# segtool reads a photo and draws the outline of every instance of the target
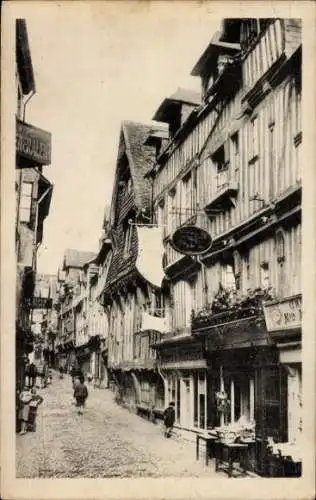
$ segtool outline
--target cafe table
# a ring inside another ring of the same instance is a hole
[[[214,444],[217,441],[218,437],[208,433],[198,433],[196,436],[196,460],[199,460],[199,448],[200,440],[204,441],[205,442],[206,450],[206,465],[208,465],[208,460],[210,452],[212,452]]]
[[[217,441],[214,443],[215,449],[215,457],[216,461],[215,465],[215,469],[217,472],[221,466],[221,470],[223,470],[228,473],[229,477],[232,477],[233,469],[233,463],[238,460],[240,466],[240,460],[243,455],[244,461],[243,472],[246,473],[248,466],[248,443],[228,443]],[[228,457],[228,466],[223,464],[226,464],[226,462],[223,457],[225,450]]]

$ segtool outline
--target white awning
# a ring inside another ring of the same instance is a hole
[[[164,273],[162,263],[164,249],[162,239],[162,229],[158,227],[137,226],[138,242],[138,255],[136,263],[136,267],[142,276],[150,283],[155,286],[160,288],[164,277]]]
[[[145,312],[142,315],[142,330],[155,330],[164,333],[168,332],[168,322],[167,318],[163,318],[154,316]]]

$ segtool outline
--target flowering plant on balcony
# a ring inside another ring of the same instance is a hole
[[[274,299],[274,294],[272,288],[263,289],[259,287],[255,289],[249,289],[246,294],[242,294],[239,290],[224,289],[221,285],[212,302],[207,304],[196,314],[192,310],[192,326],[195,328],[213,324],[217,324],[252,316],[256,316],[262,313],[262,302],[264,301]]]

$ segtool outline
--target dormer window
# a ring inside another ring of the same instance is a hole
[[[131,193],[132,191],[132,181],[131,177],[129,177],[126,184],[126,188],[128,193]]]

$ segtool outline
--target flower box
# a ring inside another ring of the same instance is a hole
[[[213,302],[207,305],[196,314],[192,312],[192,330],[200,329],[204,327],[213,326],[230,322],[245,318],[254,317],[263,315],[262,301],[269,300],[273,297],[270,289],[268,290],[263,290],[259,288],[255,290],[249,290],[247,295],[241,295],[239,292],[220,289],[214,298]]]

